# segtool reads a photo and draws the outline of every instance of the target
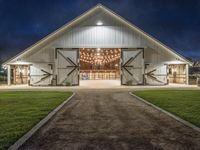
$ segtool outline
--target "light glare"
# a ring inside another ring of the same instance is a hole
[[[98,27],[99,26],[103,25],[103,22],[99,21],[97,23]]]

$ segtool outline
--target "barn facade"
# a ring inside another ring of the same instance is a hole
[[[99,4],[46,37],[6,62],[4,64],[8,71],[8,85],[15,84],[24,84],[40,86],[57,85],[79,85],[79,80],[120,80],[122,85],[163,85],[173,83],[188,84],[188,69],[190,62],[182,56],[146,33],[137,27],[116,14],[111,10]]]

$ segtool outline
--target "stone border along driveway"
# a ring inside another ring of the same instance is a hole
[[[131,92],[128,93],[137,99],[154,108],[166,114],[167,115],[168,115],[178,121],[191,128],[199,132],[200,132],[200,128],[189,122],[185,120],[184,120],[181,118],[163,109],[149,102],[142,98],[137,96]]]
[[[52,117],[54,117],[57,112],[61,109],[62,109],[65,104],[71,100],[71,99],[75,94],[74,92],[72,95],[57,107],[52,111],[44,118],[38,123],[30,130],[24,135],[19,139],[12,145],[7,149],[10,150],[16,150],[20,148],[18,147],[20,147],[29,139],[42,127],[49,121],[50,121]]]

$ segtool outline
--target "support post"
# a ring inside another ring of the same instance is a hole
[[[190,65],[186,64],[186,84],[189,85],[189,66]]]
[[[142,58],[143,70],[142,68],[143,72],[143,85],[146,85],[145,72],[145,68],[146,70],[145,65],[145,56],[144,52],[145,52],[143,47],[143,60]]]
[[[7,65],[7,84],[10,85],[11,85],[11,66],[9,65]]]

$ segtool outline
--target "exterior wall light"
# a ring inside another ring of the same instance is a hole
[[[103,22],[99,21],[98,21],[96,25],[101,26],[103,25]]]

